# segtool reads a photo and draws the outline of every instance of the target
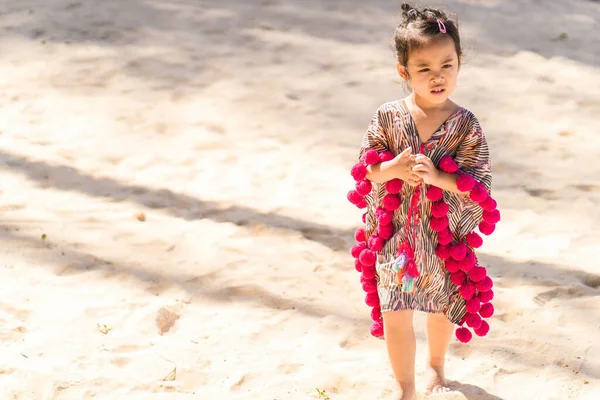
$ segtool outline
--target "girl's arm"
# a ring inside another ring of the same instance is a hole
[[[457,181],[458,175],[455,173],[447,173],[443,171],[437,169],[437,174],[432,181],[431,184],[438,187],[442,190],[460,194],[466,194],[469,192],[463,192],[457,189]]]
[[[485,137],[477,121],[475,120],[460,145],[455,158],[461,172],[470,175],[485,186],[489,193],[491,189],[491,168],[489,158],[489,151]],[[413,171],[421,177],[425,183],[436,186],[443,190],[461,194],[468,194],[457,189],[457,179],[459,175],[455,173],[450,174],[437,169],[429,158],[421,154],[415,157],[416,164]]]
[[[454,173],[447,173],[436,168],[430,158],[424,155],[420,154],[415,157],[416,164],[413,170],[426,184],[432,185],[438,187],[442,190],[460,194],[466,194],[469,192],[462,192],[457,187],[457,182],[458,174]]]

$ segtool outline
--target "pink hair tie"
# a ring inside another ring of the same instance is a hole
[[[441,33],[445,33],[447,32],[446,29],[445,24],[438,18],[437,20],[439,29]]]

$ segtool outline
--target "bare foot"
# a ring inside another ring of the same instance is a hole
[[[428,382],[426,388],[426,395],[434,394],[445,393],[452,391],[447,385],[444,376],[444,372],[443,367],[429,367],[428,372]]]

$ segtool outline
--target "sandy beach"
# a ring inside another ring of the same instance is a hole
[[[349,173],[372,113],[384,102],[404,97],[389,43],[398,19],[399,1],[217,0],[7,0],[0,3],[0,240],[0,400],[182,400],[393,399],[396,387],[383,342],[369,335],[370,314],[349,251],[362,213],[345,200],[353,181]],[[466,55],[454,100],[478,115],[489,142],[493,163],[493,190],[504,218],[478,255],[497,285],[490,334],[464,345],[453,339],[446,369],[455,391],[430,399],[473,400],[595,400],[600,398],[600,277],[598,255],[600,232],[600,2],[591,0],[446,0],[443,7],[458,13]],[[423,315],[417,315],[417,380],[423,376],[426,352]]]

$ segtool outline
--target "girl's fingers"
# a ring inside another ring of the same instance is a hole
[[[429,170],[430,169],[429,166],[428,166],[424,164],[416,164],[412,169],[413,172],[425,172]]]
[[[420,164],[422,164],[433,165],[433,164],[430,158],[424,155],[420,154],[415,157],[415,161]]]
[[[406,149],[402,151],[399,155],[402,158],[406,158],[410,156],[412,152],[412,148],[411,147],[407,147]]]

